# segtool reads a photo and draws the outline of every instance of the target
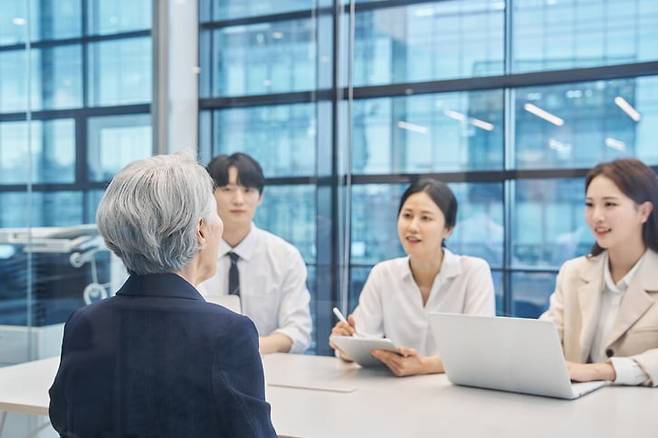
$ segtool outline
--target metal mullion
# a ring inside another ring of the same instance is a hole
[[[503,181],[503,268],[502,272],[503,302],[503,315],[511,315],[513,306],[512,289],[512,275],[509,269],[512,263],[512,236],[513,232],[512,221],[515,199],[514,184],[511,177]],[[515,169],[515,145],[513,99],[514,91],[510,88],[503,88],[503,126],[504,130],[503,149],[503,170],[508,171]],[[513,0],[505,0],[504,37],[504,71],[505,75],[511,75],[513,70]]]
[[[403,7],[416,5],[426,3],[433,4],[445,2],[454,0],[390,0],[386,1],[382,1],[367,3],[355,3],[355,13],[370,11],[393,8],[398,7]]]
[[[225,107],[237,107],[258,106],[288,104],[317,102],[318,101],[327,101],[331,100],[333,92],[329,89],[322,89],[324,90],[295,92],[261,95],[253,95],[229,97],[218,97],[199,99],[199,105],[200,109],[217,109]]]
[[[630,64],[576,69],[548,71],[491,76],[384,85],[357,87],[353,89],[354,99],[393,97],[451,92],[462,92],[555,85],[570,83],[590,82],[601,80],[610,80],[658,75],[658,62],[653,61]],[[317,96],[317,100],[328,100],[332,98],[333,90],[318,90],[275,94],[209,98],[200,100],[200,109],[214,109],[220,107],[234,107],[309,102]],[[339,88],[340,98],[344,98],[348,90]]]
[[[211,21],[199,24],[202,30],[213,30],[236,26],[242,26],[258,24],[267,24],[285,21],[311,19],[321,15],[328,15],[332,13],[333,7],[316,8],[315,13],[313,9],[309,9],[264,15],[251,16],[229,19]]]
[[[151,30],[140,30],[138,31],[124,32],[120,33],[101,35],[91,35],[61,39],[35,41],[31,43],[32,48],[37,49],[49,48],[61,46],[86,44],[90,43],[142,37],[150,35]],[[23,50],[25,46],[24,42],[15,44],[0,46],[0,52],[9,51]]]
[[[543,86],[617,79],[634,78],[645,76],[658,75],[658,62],[651,61],[630,64],[548,71],[465,78],[371,86],[358,87],[353,90],[355,99],[403,96],[449,92],[491,90],[505,88],[518,88],[534,86]]]
[[[32,120],[46,120],[66,118],[73,118],[81,116],[96,116],[117,115],[136,114],[149,113],[150,109],[150,104],[135,104],[133,105],[112,106],[104,107],[81,108],[71,109],[35,111],[32,115]],[[10,113],[0,114],[0,122],[15,121],[26,121],[26,116],[24,112],[22,113]]]
[[[34,192],[74,191],[105,189],[107,182],[97,182],[77,183],[73,183],[33,183],[32,188]],[[25,192],[26,184],[0,184],[0,192]]]

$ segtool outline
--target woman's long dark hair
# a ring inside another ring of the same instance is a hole
[[[404,204],[411,195],[422,192],[426,193],[443,213],[445,220],[445,227],[449,229],[453,229],[455,225],[457,216],[458,204],[454,194],[447,184],[432,178],[423,178],[414,182],[406,189],[401,198],[398,211],[398,218]],[[445,239],[441,244],[445,247]]]
[[[599,164],[587,174],[585,182],[585,193],[594,178],[598,176],[604,176],[612,181],[619,189],[623,193],[638,205],[647,202],[652,202],[653,208],[647,220],[643,225],[642,234],[643,241],[646,247],[658,253],[658,211],[658,179],[655,172],[640,160],[627,158]],[[591,251],[591,256],[597,256],[605,250],[595,243]]]

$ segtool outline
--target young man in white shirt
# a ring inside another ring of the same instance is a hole
[[[216,156],[206,167],[216,185],[215,194],[219,215],[224,223],[224,230],[220,244],[217,274],[199,286],[201,293],[212,301],[212,295],[239,295],[242,313],[252,319],[259,331],[259,347],[262,354],[277,352],[301,353],[310,346],[311,320],[309,307],[310,295],[306,286],[307,270],[301,254],[294,246],[277,236],[255,226],[252,220],[263,199],[264,179],[262,168],[256,160],[244,153],[235,153],[229,156],[225,155]]]

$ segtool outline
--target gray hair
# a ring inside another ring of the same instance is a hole
[[[200,248],[196,235],[197,222],[202,218],[211,222],[217,222],[216,205],[213,193],[213,182],[205,169],[187,152],[168,155],[160,155],[136,161],[126,166],[115,175],[104,194],[97,211],[96,220],[99,231],[109,249],[121,259],[130,273],[139,275],[157,273],[178,272],[194,258]]]

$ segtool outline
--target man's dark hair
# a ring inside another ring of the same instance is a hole
[[[213,158],[207,166],[207,170],[217,187],[225,186],[229,184],[229,168],[234,166],[237,170],[237,183],[245,187],[256,188],[261,196],[264,188],[265,178],[260,164],[252,157],[244,153],[239,152],[229,155],[219,155]]]

